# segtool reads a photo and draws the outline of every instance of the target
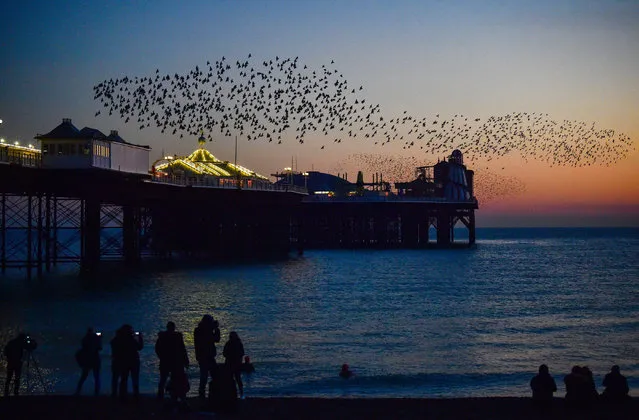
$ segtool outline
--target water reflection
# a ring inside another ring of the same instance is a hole
[[[316,251],[279,263],[209,268],[175,268],[134,274],[107,275],[91,284],[66,275],[43,282],[3,281],[0,285],[0,343],[5,343],[20,331],[28,330],[41,343],[36,353],[48,383],[55,386],[56,392],[71,393],[80,372],[72,358],[88,325],[104,332],[103,390],[110,378],[109,341],[121,323],[130,323],[145,336],[145,347],[142,351],[141,391],[154,392],[159,370],[153,348],[158,332],[172,319],[183,333],[190,357],[194,363],[193,330],[205,312],[219,319],[224,343],[231,329],[238,332],[258,372],[246,384],[249,395],[343,395],[438,396],[529,395],[527,384],[540,363],[548,363],[560,384],[560,372],[566,373],[572,364],[587,364],[595,371],[597,384],[613,363],[620,365],[636,390],[639,373],[639,300],[636,293],[639,270],[634,253],[615,249],[612,242],[599,238],[566,248],[567,238],[541,238],[550,243],[540,248],[536,238],[490,240],[475,249],[456,251]],[[342,382],[334,380],[342,363],[348,363],[357,374],[357,381]],[[198,374],[191,370],[192,385]],[[638,250],[639,240],[629,245]]]

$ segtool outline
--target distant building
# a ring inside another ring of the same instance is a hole
[[[316,171],[300,172],[294,171],[290,168],[286,168],[282,171],[271,175],[277,178],[276,185],[293,185],[306,188],[309,194],[333,196],[339,197],[349,195],[357,191],[357,185],[346,180],[338,176],[326,173]]]
[[[62,123],[46,134],[36,136],[35,139],[40,141],[42,157],[42,167],[56,169],[71,169],[96,168],[148,175],[150,147],[138,145],[127,142],[119,136],[118,131],[112,130],[108,136],[97,129],[86,127],[80,130],[73,125],[71,119],[65,118]]]
[[[454,150],[447,161],[441,161],[432,166],[425,166],[416,168],[416,179],[409,182],[396,183],[395,186],[399,195],[407,196],[440,198],[449,201],[470,201],[474,200],[473,182],[474,172],[466,168],[463,163],[463,156],[460,150]]]
[[[12,144],[4,139],[0,139],[0,164],[5,164],[35,167],[39,167],[41,163],[41,154],[39,149],[30,144],[27,146],[23,146],[16,142]]]

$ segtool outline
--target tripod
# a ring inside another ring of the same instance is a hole
[[[44,381],[41,370],[38,364],[36,359],[33,355],[31,350],[27,350],[26,362],[25,381],[27,393],[32,392],[32,389],[30,389],[30,376],[31,366],[32,364],[36,374],[39,381],[39,385],[41,386],[45,393],[49,391],[48,390]]]

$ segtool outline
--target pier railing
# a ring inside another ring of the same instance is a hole
[[[478,204],[477,199],[473,198],[468,200],[457,200],[453,201],[443,197],[427,197],[394,195],[380,195],[358,196],[334,197],[315,194],[317,195],[310,195],[304,199],[304,202],[350,203],[362,202],[362,203],[385,202],[397,202],[408,203],[412,202],[419,203],[435,203],[458,204]]]
[[[269,191],[292,192],[300,194],[307,194],[307,190],[303,187],[292,185],[284,185],[274,184],[264,180],[252,179],[221,178],[213,177],[194,177],[172,176],[155,176],[147,182],[167,184],[171,185],[223,189],[235,189],[248,190]]]

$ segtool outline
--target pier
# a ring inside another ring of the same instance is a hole
[[[367,248],[379,249],[468,247],[475,244],[475,211],[479,205],[473,193],[473,171],[466,169],[460,151],[454,151],[449,158],[434,165],[417,168],[414,181],[395,184],[395,190],[376,173],[371,183],[364,183],[362,173],[354,184],[341,177],[317,172],[296,173],[289,168],[285,173],[274,174],[279,180],[273,184],[265,177],[239,165],[218,159],[205,149],[203,136],[199,140],[200,148],[187,157],[167,156],[148,167],[149,147],[127,143],[114,130],[107,136],[92,128],[76,129],[68,118],[48,134],[36,136],[42,147],[0,144],[0,270],[2,274],[11,269],[24,270],[27,278],[42,277],[60,263],[78,264],[82,274],[95,273],[105,261],[116,261],[135,266],[144,258],[169,258],[179,256],[210,261],[244,261],[264,257],[283,257],[293,250],[303,254],[304,249]],[[467,240],[456,241],[455,226],[467,228]]]
[[[0,164],[0,269],[3,274],[10,268],[24,269],[28,278],[41,276],[60,263],[78,263],[83,273],[95,272],[103,261],[121,261],[127,264],[137,264],[144,256],[169,257],[177,253],[217,260],[252,258],[263,256],[286,255],[290,249],[290,226],[294,211],[304,195],[297,189],[270,189],[224,186],[196,186],[152,181],[150,177],[93,169],[63,170]]]

